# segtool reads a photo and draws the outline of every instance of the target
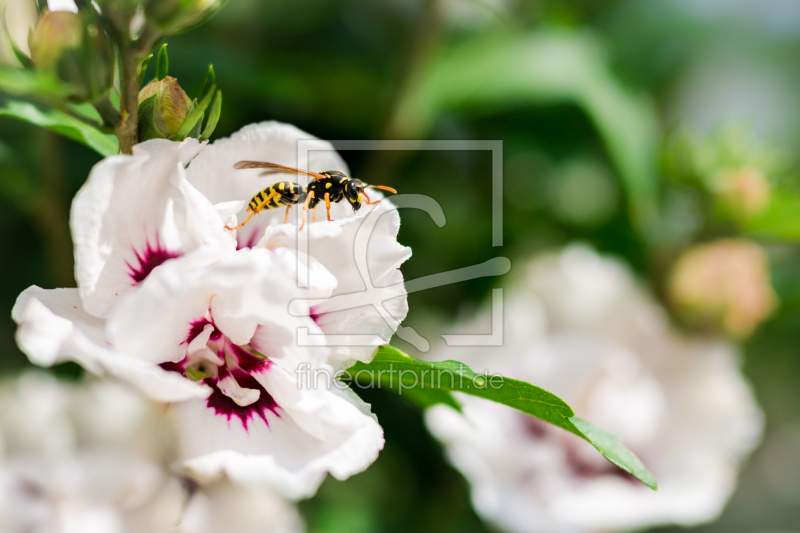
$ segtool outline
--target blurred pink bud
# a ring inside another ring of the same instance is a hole
[[[770,198],[770,184],[762,172],[756,169],[739,169],[741,170],[720,172],[715,179],[715,186],[721,199],[731,207],[735,212],[748,216],[760,213],[768,206]]]
[[[753,242],[741,239],[725,239],[713,243],[695,246],[683,254],[674,265],[669,281],[669,297],[679,314],[692,322],[713,325],[735,337],[747,337],[774,311],[777,299],[771,285],[768,260],[761,248]]]
[[[110,40],[95,16],[78,14],[68,11],[45,11],[30,38],[31,58],[37,69],[54,72],[62,81],[70,85],[72,89],[71,98],[78,101],[93,101],[103,96],[110,88],[113,80],[114,62],[114,51]]]

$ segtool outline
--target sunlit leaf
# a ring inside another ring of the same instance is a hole
[[[742,225],[746,232],[755,237],[761,238],[794,241],[800,241],[800,195],[782,191],[772,191],[769,207],[762,213],[744,220]]]
[[[5,103],[0,109],[0,116],[15,118],[49,130],[81,143],[91,148],[103,156],[115,155],[119,152],[117,137],[104,134],[98,130],[60,111],[51,109],[47,110],[42,110],[30,103],[12,100]]]
[[[394,116],[392,134],[400,138],[417,138],[430,130],[439,115],[448,110],[479,106],[505,110],[521,106],[570,103],[579,107],[590,117],[603,140],[628,195],[633,219],[645,237],[656,238],[659,231],[657,204],[658,183],[657,154],[659,143],[659,125],[655,107],[649,99],[628,90],[614,77],[598,41],[584,33],[540,31],[534,34],[513,33],[507,30],[501,35],[481,36],[455,48],[442,50],[429,59],[421,69],[413,75]]]
[[[404,395],[412,391],[411,401],[424,406],[440,403],[444,403],[460,410],[457,401],[448,393],[457,392],[475,396],[511,407],[555,425],[588,441],[608,460],[632,475],[652,489],[657,490],[656,480],[634,453],[623,446],[616,437],[577,417],[569,405],[555,395],[541,388],[523,381],[492,375],[477,374],[464,364],[456,361],[430,362],[415,359],[390,346],[381,346],[370,364],[356,363],[342,378],[355,381],[359,387],[369,386],[387,388]]]

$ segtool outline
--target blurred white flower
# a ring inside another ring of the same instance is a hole
[[[372,301],[379,296],[366,290],[353,253],[356,234],[370,212],[380,215],[371,232],[366,260],[374,286],[404,286],[399,266],[411,253],[396,241],[400,216],[388,200],[355,214],[342,204],[331,209],[335,221],[311,223],[299,234],[295,223],[283,224],[283,214],[264,213],[235,234],[224,229],[255,193],[273,183],[252,172],[233,170],[234,162],[252,158],[295,167],[299,140],[314,142],[310,166],[315,170],[347,169],[330,145],[283,123],[256,124],[207,148],[191,138],[182,144],[158,139],[135,146],[133,156],[111,156],[96,166],[74,201],[71,221],[79,289],[44,290],[33,286],[20,296],[12,314],[19,325],[17,341],[33,362],[46,366],[68,358],[95,372],[128,381],[158,401],[178,402],[169,409],[181,431],[182,470],[203,484],[226,474],[238,482],[271,486],[292,498],[312,495],[328,471],[341,480],[368,467],[383,446],[383,432],[366,404],[337,382],[303,381],[298,369],[303,365],[328,374],[357,360],[370,361],[378,344],[386,343],[408,310],[404,290],[387,302]],[[370,346],[300,346],[297,330],[304,329],[319,340],[331,335],[372,333],[376,341]],[[332,311],[325,303],[330,296],[355,293],[357,307]],[[382,305],[395,323],[385,321],[374,305]],[[298,287],[298,277],[308,271],[308,287]],[[296,248],[299,239],[308,244],[308,254]],[[301,303],[314,298],[315,305]]]
[[[8,444],[0,457],[0,531],[11,533],[38,531],[53,533],[81,533],[164,532],[177,530],[181,533],[222,533],[226,531],[270,533],[300,533],[305,528],[295,508],[271,491],[246,489],[221,481],[206,487],[196,487],[189,501],[182,484],[169,468],[174,450],[174,435],[165,424],[163,409],[123,386],[105,381],[88,381],[74,384],[59,382],[46,374],[32,372],[0,384],[0,436]]]
[[[525,266],[523,277],[506,292],[503,347],[444,348],[435,358],[463,360],[476,371],[487,370],[534,383],[561,396],[579,415],[615,434],[644,461],[659,481],[659,492],[653,492],[601,458],[589,444],[572,435],[497,404],[463,396],[464,417],[444,405],[430,409],[425,417],[432,432],[446,444],[448,458],[470,480],[474,507],[486,519],[507,530],[519,533],[557,531],[601,531],[642,528],[660,523],[695,524],[716,518],[735,487],[739,466],[759,441],[764,419],[739,368],[739,354],[730,344],[710,338],[686,338],[672,331],[661,307],[639,287],[628,269],[618,261],[602,258],[586,247],[575,246],[558,255],[546,255]],[[489,322],[488,310],[475,323]]]
[[[177,533],[223,533],[227,532],[244,533],[299,533],[305,530],[304,524],[297,510],[273,492],[261,489],[249,489],[238,486],[226,481],[220,481],[195,493],[188,502]]]
[[[164,470],[168,442],[161,441],[163,434],[154,430],[159,418],[155,407],[124,387],[105,382],[82,387],[58,382],[46,374],[30,373],[15,381],[0,383],[0,435],[6,445],[0,460],[0,531],[11,533],[42,531],[58,533],[113,533],[127,531],[169,531],[178,522],[184,497],[179,483]]]

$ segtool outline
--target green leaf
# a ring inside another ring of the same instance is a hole
[[[167,137],[158,129],[155,123],[155,116],[157,112],[157,95],[153,95],[140,102],[138,109],[138,121],[137,125],[138,131],[138,139],[140,143],[151,139],[163,139]]]
[[[184,374],[190,379],[195,382],[200,381],[206,378],[211,377],[209,374],[197,369],[187,369]]]
[[[743,229],[752,236],[757,238],[793,241],[800,241],[800,196],[796,193],[786,191],[776,190],[772,192],[769,207],[762,213],[751,217],[741,222]]]
[[[60,81],[55,75],[42,73],[32,70],[27,70],[15,68],[0,64],[0,90],[13,95],[26,96],[30,95],[48,98],[59,99],[65,98],[70,95],[72,91],[69,86]]]
[[[145,75],[150,62],[154,54],[150,54],[141,60],[138,71],[139,87],[141,88],[143,84],[144,78]]]
[[[178,141],[183,141],[193,131],[200,121],[214,96],[214,92],[213,90],[206,94],[198,104],[194,106],[184,122],[176,133],[172,137],[173,140]]]
[[[571,430],[572,426],[567,420],[575,414],[565,402],[550,392],[525,382],[499,376],[488,377],[474,373],[466,364],[455,361],[448,361],[433,363],[415,359],[390,346],[382,346],[370,364],[358,363],[348,370],[358,383],[363,384],[365,375],[371,378],[375,376],[382,386],[386,386],[403,394],[410,389],[430,389],[465,393],[501,403],[530,414],[567,430]]]
[[[209,115],[204,129],[200,138],[201,142],[209,139],[216,127],[221,113],[222,97],[222,93],[218,89],[216,96],[209,112]]]
[[[614,76],[599,42],[585,32],[557,31],[539,31],[534,34],[513,32],[507,29],[501,34],[485,34],[450,49],[444,49],[431,57],[412,77],[392,121],[392,134],[401,138],[419,138],[431,129],[440,115],[450,110],[479,107],[503,110],[523,106],[538,106],[568,103],[580,107],[593,122],[603,141],[627,194],[632,219],[644,238],[656,239],[661,232],[658,216],[658,153],[660,142],[658,115],[654,103],[644,96],[627,90]]]
[[[571,417],[570,421],[575,429],[574,433],[590,442],[607,460],[632,475],[654,491],[658,490],[658,485],[656,479],[637,456],[623,445],[617,437],[578,417]]]
[[[591,443],[604,457],[655,490],[657,486],[655,479],[638,458],[621,444],[617,438],[577,417],[569,405],[555,395],[541,388],[526,382],[496,375],[492,376],[477,374],[466,365],[457,361],[429,362],[415,359],[390,346],[381,346],[370,364],[357,363],[343,375],[343,379],[355,381],[358,386],[376,386],[393,390],[404,396],[413,390],[410,400],[425,407],[438,403],[449,405],[460,410],[457,402],[449,393],[458,392],[475,396],[511,407],[541,419],[577,435]]]
[[[168,74],[168,64],[167,43],[163,44],[158,53],[156,73],[156,79],[160,81],[164,79]]]
[[[98,130],[60,111],[51,109],[44,111],[27,102],[8,100],[0,109],[0,116],[10,117],[30,123],[49,130],[88,146],[103,156],[115,155],[119,152],[117,137],[104,134]]]
[[[215,73],[212,65],[210,65],[200,94],[201,98],[210,92],[214,90],[216,80],[215,79]]]

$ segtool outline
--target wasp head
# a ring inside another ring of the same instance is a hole
[[[359,179],[350,179],[345,183],[344,190],[344,195],[348,202],[355,212],[360,209],[363,198],[364,198],[363,193],[365,185]]]

